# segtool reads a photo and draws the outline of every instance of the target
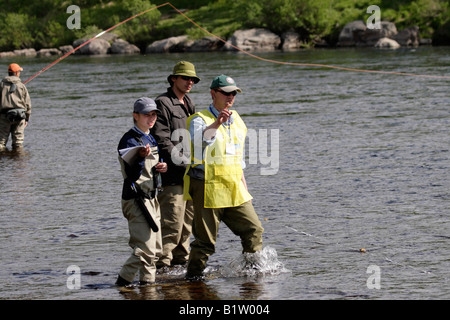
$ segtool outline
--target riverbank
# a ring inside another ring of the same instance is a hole
[[[228,40],[213,36],[204,37],[194,41],[187,35],[176,36],[156,41],[141,49],[137,46],[119,38],[115,33],[106,33],[84,45],[89,38],[78,39],[70,45],[61,46],[57,48],[49,48],[37,50],[32,48],[4,52],[0,52],[0,58],[7,58],[19,56],[38,57],[58,56],[66,54],[79,47],[75,54],[95,55],[116,54],[142,54],[188,52],[235,51],[279,51],[300,50],[310,46],[303,42],[300,35],[295,32],[286,32],[280,36],[263,27],[243,30],[236,30]],[[340,32],[337,47],[371,47],[395,49],[402,47],[417,47],[421,45],[432,45],[431,39],[421,39],[419,28],[415,26],[398,31],[394,23],[385,21],[381,22],[379,29],[369,29],[363,21],[353,21],[345,26]],[[336,47],[328,44],[324,39],[314,42],[314,47]]]
[[[327,0],[323,1],[303,0],[284,1],[237,0],[232,2],[221,0],[208,1],[204,0],[174,0],[169,3],[157,0],[115,0],[106,2],[95,0],[75,6],[70,6],[65,2],[50,0],[43,2],[35,2],[25,7],[18,2],[0,0],[5,10],[0,13],[0,52],[7,52],[2,55],[15,55],[14,50],[33,48],[38,51],[43,48],[59,48],[66,45],[72,45],[75,40],[88,36],[92,37],[104,30],[116,33],[118,37],[138,47],[140,53],[145,53],[146,47],[154,42],[178,36],[188,35],[190,40],[198,40],[206,36],[205,30],[226,40],[230,38],[236,30],[247,30],[255,28],[265,28],[281,37],[285,33],[294,31],[300,34],[301,47],[327,46],[336,47],[339,35],[345,25],[350,22],[360,20],[376,25],[381,19],[395,23],[399,31],[414,26],[419,26],[422,37],[432,39],[434,45],[450,45],[450,7],[447,0],[414,0],[406,3],[400,0],[384,1]],[[44,51],[40,54],[52,54]]]

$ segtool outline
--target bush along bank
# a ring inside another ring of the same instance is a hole
[[[74,52],[74,54],[93,55],[122,54],[142,54],[188,52],[235,51],[241,50],[246,51],[280,51],[299,50],[308,46],[302,42],[300,35],[294,32],[286,32],[280,36],[264,28],[251,28],[253,29],[239,30],[235,31],[231,37],[224,42],[218,38],[211,36],[192,41],[187,35],[170,37],[166,39],[155,41],[142,50],[135,45],[119,38],[113,33],[104,35],[91,41]],[[394,23],[381,21],[379,29],[369,29],[361,19],[349,23],[340,31],[337,47],[371,47],[396,49],[402,47],[417,47],[421,45],[432,45],[431,39],[421,39],[419,27],[415,26],[398,31]],[[74,41],[72,45],[67,45],[56,48],[41,49],[37,51],[31,48],[0,53],[0,58],[20,56],[35,57],[43,57],[63,55],[82,45],[90,38],[83,38]],[[313,43],[317,47],[333,47],[323,40]]]

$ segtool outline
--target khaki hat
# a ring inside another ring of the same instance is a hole
[[[171,81],[171,77],[174,76],[186,76],[194,78],[194,83],[198,83],[201,80],[196,74],[194,65],[192,63],[185,61],[179,61],[174,67],[171,75],[169,75],[167,79],[171,86],[174,83]]]
[[[14,72],[23,71],[23,67],[22,69],[18,64],[14,63],[10,64],[8,68],[8,72]]]

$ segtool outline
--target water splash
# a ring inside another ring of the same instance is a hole
[[[290,270],[286,269],[283,263],[279,261],[276,250],[269,246],[260,251],[255,253],[244,253],[235,258],[227,265],[220,267],[218,271],[222,277],[232,277],[253,276],[276,275],[290,272]]]

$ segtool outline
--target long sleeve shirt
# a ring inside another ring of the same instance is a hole
[[[192,141],[202,141],[202,159],[204,159],[204,153],[206,148],[214,143],[216,138],[215,136],[211,137],[212,138],[205,137],[204,132],[207,126],[204,120],[199,116],[194,116],[191,120],[189,128],[189,133]],[[196,166],[191,166],[191,169],[189,173],[190,176],[199,179],[204,180],[204,171],[205,169],[204,164],[196,164]],[[211,104],[207,109],[217,118],[220,112]],[[231,114],[228,124],[222,124],[223,126],[232,125],[233,123],[233,117]],[[242,169],[244,169],[246,165],[244,159],[242,161]],[[194,150],[190,150],[194,154],[196,146],[194,145]],[[194,162],[191,163],[194,164]]]

